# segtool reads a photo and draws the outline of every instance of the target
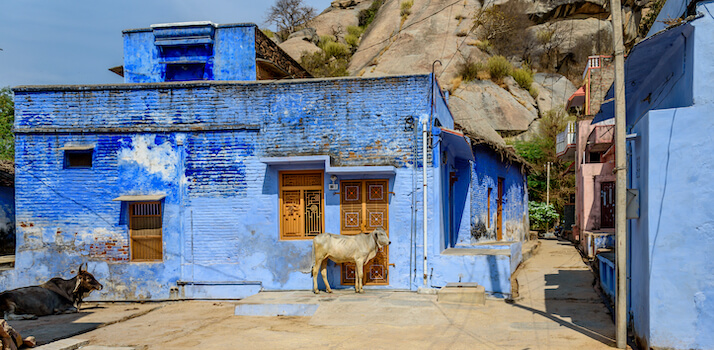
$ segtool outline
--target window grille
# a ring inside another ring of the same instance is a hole
[[[131,241],[131,257],[132,261],[162,260],[162,207],[161,202],[138,202],[129,204],[130,233]]]
[[[281,220],[280,235],[281,239],[304,239],[313,237],[323,232],[324,222],[323,183],[323,172],[284,172],[280,174],[280,216]]]

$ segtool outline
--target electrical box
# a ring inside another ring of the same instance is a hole
[[[639,189],[627,189],[626,204],[626,219],[639,219]]]

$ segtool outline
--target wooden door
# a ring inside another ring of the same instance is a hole
[[[375,229],[381,227],[389,234],[388,215],[388,180],[347,180],[341,182],[341,234],[349,235],[360,234],[364,232],[371,232]],[[379,250],[376,256],[365,265],[364,284],[379,285],[388,285],[388,245]],[[341,284],[354,284],[356,272],[353,263],[346,263],[341,266]]]
[[[602,182],[601,185],[600,197],[601,201],[601,228],[615,228],[615,182]]]
[[[498,178],[497,191],[497,215],[496,219],[497,231],[497,240],[502,240],[503,227],[502,223],[503,199],[504,191],[503,178]]]

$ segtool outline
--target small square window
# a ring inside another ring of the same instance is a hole
[[[91,168],[93,159],[93,150],[84,150],[80,151],[64,151],[64,164],[65,168]]]

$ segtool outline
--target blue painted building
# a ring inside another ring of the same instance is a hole
[[[321,232],[352,234],[384,227],[393,243],[367,266],[367,288],[416,290],[426,277],[428,287],[440,287],[449,282],[479,282],[493,295],[507,296],[511,294],[510,278],[521,259],[521,245],[527,233],[527,192],[524,162],[505,149],[472,143],[456,130],[443,93],[430,74],[373,78],[288,79],[308,74],[262,35],[255,25],[216,25],[202,21],[125,31],[124,85],[24,86],[15,88],[16,175],[18,236],[16,270],[0,276],[4,288],[38,283],[55,275],[66,276],[83,261],[106,287],[93,298],[108,300],[187,298],[239,298],[264,290],[311,290],[311,238]],[[328,265],[332,286],[352,288],[355,274],[349,266]],[[427,270],[423,269],[424,223],[427,229]],[[427,191],[427,223],[423,222],[423,191]],[[424,134],[429,147],[425,158],[421,149]]]
[[[681,23],[653,34],[635,46],[626,60],[626,84],[629,171],[628,187],[639,190],[639,214],[628,222],[628,236],[629,312],[637,342],[645,349],[714,349],[714,285],[714,259],[709,252],[714,246],[714,188],[710,176],[714,169],[714,155],[711,144],[711,132],[714,128],[714,119],[711,115],[714,105],[714,2],[668,1],[660,17],[665,18],[689,17]],[[611,116],[612,107],[608,106],[596,121]]]

